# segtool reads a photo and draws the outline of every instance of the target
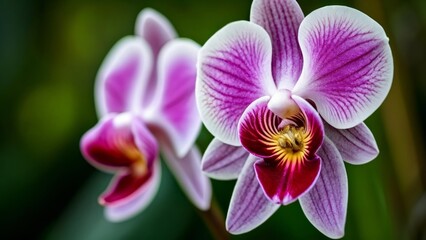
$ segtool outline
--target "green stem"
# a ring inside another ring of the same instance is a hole
[[[223,214],[217,202],[214,197],[212,197],[210,210],[209,209],[205,211],[198,210],[198,211],[200,215],[203,219],[215,239],[220,240],[225,240],[229,239],[230,235],[229,234],[226,230],[225,227],[225,223]]]

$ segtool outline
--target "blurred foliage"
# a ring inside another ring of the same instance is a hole
[[[94,80],[99,66],[113,44],[124,36],[133,34],[135,19],[140,10],[146,7],[154,8],[169,18],[181,36],[191,38],[202,44],[221,27],[232,21],[249,18],[250,0],[218,0],[214,1],[172,0],[72,1],[28,0],[2,0],[0,4],[0,104],[1,117],[0,174],[0,239],[207,239],[212,238],[197,212],[186,199],[165,166],[159,193],[150,207],[133,219],[119,224],[108,223],[103,217],[102,209],[95,200],[106,186],[111,176],[97,171],[84,161],[79,151],[79,141],[82,134],[96,123],[93,95]],[[367,122],[377,139],[381,153],[376,160],[366,165],[356,166],[347,165],[349,184],[349,201],[345,239],[422,239],[426,238],[426,223],[425,196],[425,177],[424,138],[426,130],[421,123],[426,122],[426,70],[426,2],[422,0],[342,0],[316,1],[300,0],[299,3],[306,14],[317,8],[332,4],[346,5],[360,9],[382,24],[389,36],[396,64],[394,85],[385,103]],[[231,237],[235,239],[326,239],[305,219],[298,202],[281,209],[262,226],[247,234]],[[221,208],[226,213],[234,181],[213,181],[215,196]],[[204,150],[212,136],[204,129],[197,143]]]

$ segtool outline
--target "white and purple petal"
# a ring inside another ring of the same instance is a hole
[[[161,170],[160,161],[156,161],[156,162],[153,166],[153,172],[152,177],[148,179],[144,186],[135,193],[135,195],[126,202],[121,204],[109,205],[105,206],[105,216],[109,221],[114,222],[118,222],[126,220],[130,218],[144,210],[150,203],[153,199],[158,189],[160,183],[161,177]]]
[[[308,192],[299,198],[302,209],[308,219],[317,229],[328,237],[333,238],[339,238],[343,237],[346,218],[346,214],[348,197],[348,186],[346,172],[344,163],[337,149],[329,139],[325,137],[323,144],[319,150],[318,153],[322,160],[322,167],[320,175],[312,189]]]
[[[239,21],[228,24],[212,36],[201,49],[198,61],[198,65],[196,91],[196,97],[198,109],[201,117],[207,129],[216,137],[221,141],[228,144],[238,146],[239,144],[237,129],[238,120],[245,109],[249,104],[258,98],[272,93],[276,90],[271,73],[271,67],[272,49],[270,39],[266,31],[258,25],[244,21]]]
[[[393,65],[391,51],[388,43],[388,39],[382,27],[372,19],[360,11],[345,6],[328,6],[314,11],[303,20],[299,32],[299,41],[304,59],[302,74],[293,91],[295,94],[314,101],[321,116],[331,125],[336,128],[350,128],[359,124],[375,111],[384,100],[390,89],[393,73]]]
[[[149,44],[153,52],[154,56],[158,56],[158,54],[163,46],[169,41],[177,37],[176,32],[172,25],[167,18],[155,10],[150,8],[144,8],[139,14],[136,21],[135,34],[145,39]]]
[[[267,1],[261,0],[254,0],[251,9],[250,21],[263,27],[268,33],[272,41],[272,72],[275,82],[279,89],[292,89],[300,75],[303,62],[301,50],[298,41],[298,29],[304,17],[302,10],[296,1],[292,0],[271,0]]]
[[[233,234],[241,234],[252,230],[260,225],[264,222],[278,209],[280,205],[272,203],[265,195],[257,179],[254,171],[253,164],[261,159],[250,155],[246,161],[236,183],[231,199],[226,220],[226,229]]]
[[[162,151],[164,155],[164,159],[180,185],[192,203],[201,210],[206,210],[210,208],[211,198],[212,193],[210,180],[202,173],[200,161],[201,161],[201,155],[196,147],[191,148],[187,155],[182,158],[177,157],[171,147],[166,144],[163,144]]]
[[[158,60],[158,67],[157,71],[158,81],[157,89],[153,100],[151,106],[144,112],[143,116],[147,122],[161,128],[167,136],[179,158],[185,156],[193,145],[197,137],[201,127],[201,121],[197,110],[195,98],[196,63],[199,49],[199,45],[192,41],[187,39],[176,39],[167,43],[161,51]]]
[[[240,173],[249,154],[243,147],[239,146],[234,146],[223,143],[215,138],[209,145],[203,155],[201,164],[202,170],[205,174],[211,178],[222,180],[236,179]]]
[[[364,164],[376,158],[379,153],[379,150],[377,144],[373,135],[369,128],[363,123],[362,123],[352,128],[346,129],[337,129],[327,124],[324,124],[326,134],[328,138],[332,141],[339,151],[344,161],[355,165]]]
[[[158,12],[150,8],[146,8],[141,11],[138,16],[136,22],[135,30],[136,34],[145,40],[149,45],[153,55],[153,71],[150,72],[149,80],[145,87],[141,89],[140,95],[141,101],[143,108],[147,107],[152,103],[155,91],[157,87],[157,62],[160,51],[165,44],[169,41],[177,37],[175,30],[172,25],[168,20],[168,19]]]
[[[130,110],[134,101],[137,96],[135,89],[141,89],[145,88],[150,74],[152,70],[152,54],[147,44],[144,40],[137,37],[125,37],[118,42],[110,51],[101,66],[96,77],[95,90],[95,99],[96,109],[100,118],[109,113],[121,113]]]

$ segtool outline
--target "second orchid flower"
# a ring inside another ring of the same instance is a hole
[[[98,124],[84,135],[81,141],[81,150],[85,158],[97,168],[116,174],[107,190],[99,197],[99,202],[106,207],[106,217],[112,221],[119,221],[129,218],[142,210],[150,203],[158,188],[161,173],[159,153],[161,151],[167,164],[189,198],[199,209],[206,210],[210,207],[211,189],[210,182],[200,171],[200,154],[194,144],[202,125],[196,109],[194,95],[196,72],[195,66],[199,47],[195,42],[187,39],[176,39],[176,34],[170,23],[163,16],[151,9],[145,9],[139,15],[136,26],[136,36],[127,37],[119,41],[109,54],[100,69],[97,77],[95,94],[96,106],[100,120]]]

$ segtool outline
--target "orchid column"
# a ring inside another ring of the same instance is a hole
[[[107,190],[100,196],[99,201],[106,209],[106,217],[112,221],[119,221],[129,218],[142,210],[150,203],[158,188],[161,173],[159,152],[162,152],[164,159],[190,200],[201,210],[210,208],[211,189],[210,182],[200,171],[200,153],[194,145],[200,130],[201,122],[197,112],[194,93],[196,74],[196,62],[199,46],[189,39],[176,38],[175,31],[167,19],[153,10],[147,9],[141,12],[136,22],[136,36],[125,37],[116,44],[106,58],[100,69],[96,80],[95,101],[100,120],[98,124],[84,135],[81,141],[81,150],[84,156],[91,164],[99,169],[116,174]]]
[[[231,23],[221,29],[206,42],[199,53],[196,92],[197,104],[203,122],[215,138],[209,146],[203,158],[202,168],[210,177],[218,179],[237,179],[228,212],[226,226],[229,232],[238,234],[250,231],[265,221],[282,205],[286,205],[298,200],[309,221],[321,232],[331,238],[341,238],[344,234],[348,193],[347,177],[343,160],[352,164],[363,164],[375,158],[379,152],[372,134],[363,121],[381,105],[390,89],[393,75],[393,62],[388,40],[382,27],[371,18],[354,9],[341,6],[327,6],[314,11],[305,17],[295,0],[254,0],[251,9],[250,21],[240,21]]]

